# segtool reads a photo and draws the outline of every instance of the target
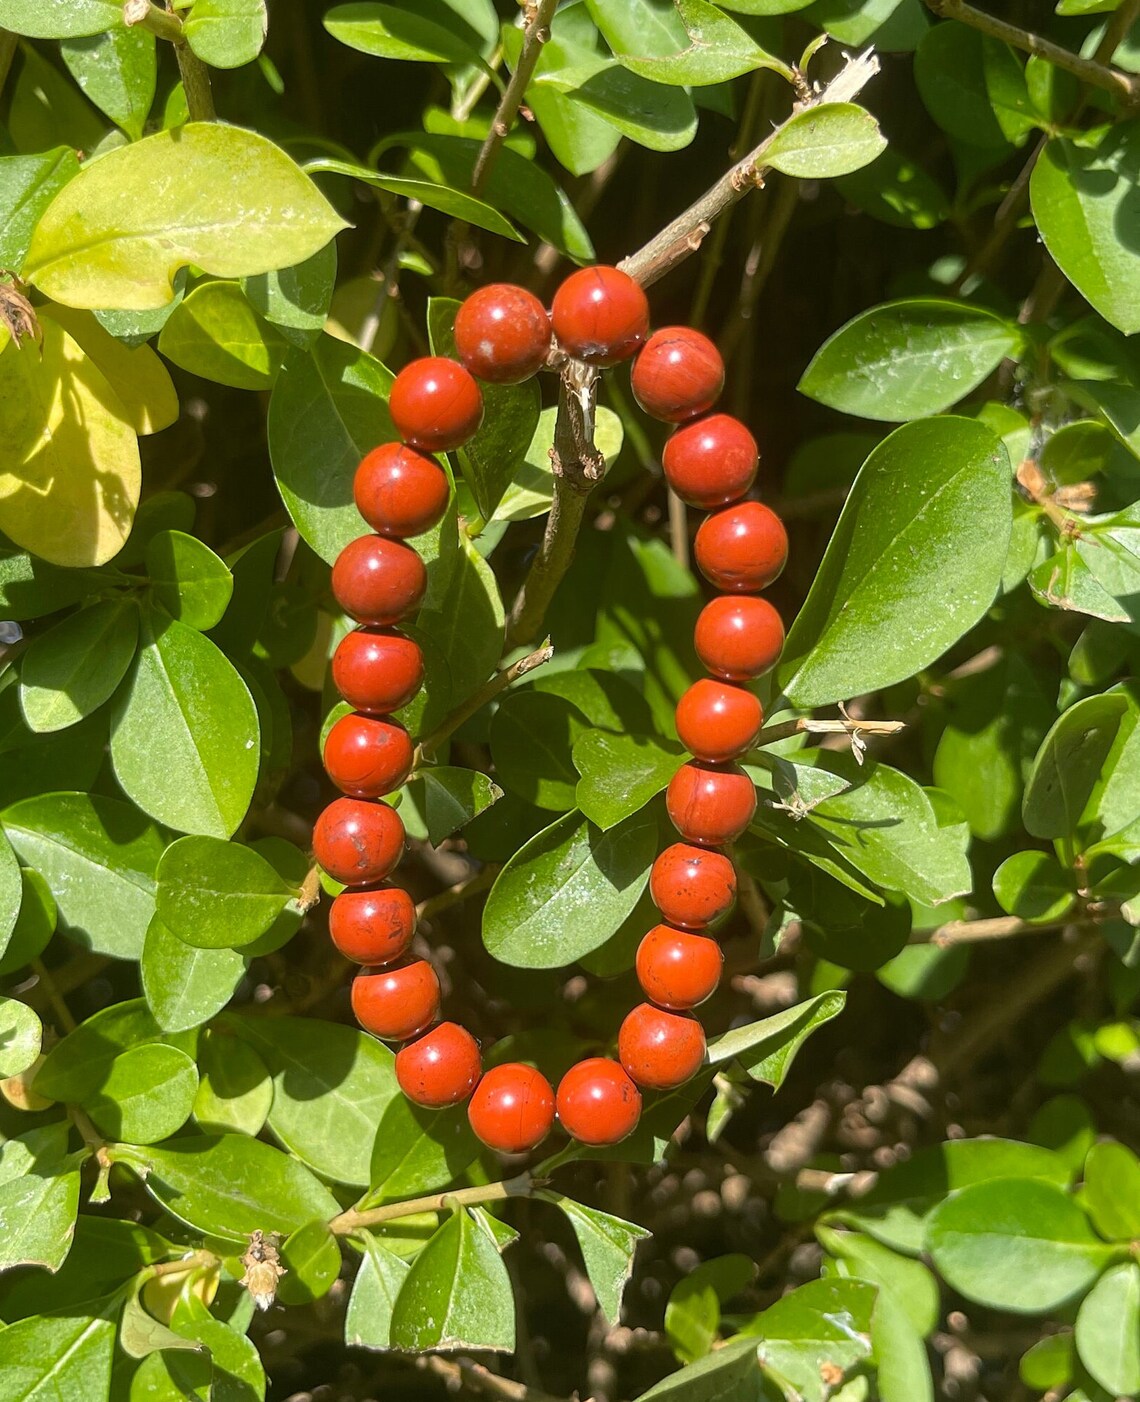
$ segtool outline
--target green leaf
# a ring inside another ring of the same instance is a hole
[[[593,243],[567,196],[541,167],[517,151],[503,147],[482,188],[485,201],[536,233],[540,238],[580,264],[593,260]],[[377,149],[392,145],[409,146],[416,165],[429,180],[459,189],[468,189],[482,142],[473,138],[412,132],[388,138]]]
[[[863,1198],[834,1215],[894,1249],[916,1256],[926,1248],[928,1222],[932,1211],[951,1194],[976,1184],[1002,1179],[1039,1180],[1060,1190],[1067,1186],[1073,1174],[1063,1157],[1039,1146],[1011,1140],[982,1138],[949,1142],[915,1152],[910,1159],[881,1174],[878,1184]]]
[[[451,678],[451,698],[454,705],[474,692],[494,671],[502,651],[505,620],[502,602],[494,572],[464,534],[442,597],[425,602],[416,618],[417,626],[447,659]]]
[[[873,691],[915,674],[942,654],[983,616],[997,592],[1009,542],[1012,518],[1009,461],[1001,442],[982,424],[959,418],[942,418],[900,426],[871,453],[856,478],[807,599],[791,628],[777,679],[788,699],[801,708],[821,705]]]
[[[757,1264],[745,1255],[733,1254],[704,1261],[691,1270],[673,1289],[667,1302],[664,1321],[666,1334],[675,1353],[684,1362],[691,1362],[708,1355],[717,1339],[721,1316],[721,1306],[749,1286],[757,1272]]]
[[[1140,1237],[1140,1162],[1129,1148],[1112,1140],[1096,1143],[1090,1150],[1084,1168],[1084,1203],[1097,1229],[1110,1240],[1131,1241]]]
[[[117,124],[134,141],[140,140],[154,98],[157,70],[155,36],[141,26],[111,28],[105,32],[66,39],[61,43],[61,53],[67,67],[86,97]]]
[[[508,790],[540,808],[562,813],[575,807],[575,791],[579,778],[572,759],[572,747],[589,724],[579,709],[563,697],[526,688],[507,696],[497,710],[491,722],[489,743],[496,774]]]
[[[404,1101],[397,1094],[393,1052],[361,1030],[310,1018],[230,1018],[225,1025],[256,1050],[273,1076],[273,1101],[267,1122],[270,1130],[290,1152],[328,1179],[361,1186],[369,1184],[373,1145],[379,1126],[394,1103]]]
[[[265,1395],[266,1379],[256,1347],[240,1330],[240,1326],[235,1320],[233,1326],[213,1317],[203,1302],[194,1294],[184,1290],[176,1301],[171,1321],[176,1332],[205,1346],[210,1352],[214,1370],[212,1393],[214,1397],[229,1395],[244,1402],[261,1402]]]
[[[641,1395],[641,1402],[755,1402],[762,1396],[756,1338],[738,1336],[694,1363],[667,1377]]]
[[[278,1297],[286,1306],[307,1304],[326,1295],[340,1273],[341,1254],[337,1239],[323,1220],[315,1220],[298,1229],[284,1243],[281,1250],[282,1264],[287,1272],[278,1285]]]
[[[18,999],[0,996],[0,1079],[16,1076],[31,1066],[40,1053],[43,1031],[40,1021],[34,1010]]]
[[[760,162],[787,175],[803,179],[833,178],[850,174],[873,162],[885,149],[887,144],[874,117],[857,103],[820,103],[796,114],[780,127],[766,145]]]
[[[176,830],[227,838],[243,820],[252,798],[259,767],[259,725],[255,706],[245,682],[215,644],[188,625],[153,612],[144,616],[140,649],[113,723],[110,751],[116,778],[126,793],[148,814]]]
[[[798,1390],[807,1402],[825,1402],[831,1391],[832,1369],[846,1373],[871,1356],[870,1329],[877,1288],[865,1281],[826,1279],[802,1285],[756,1316],[746,1327],[747,1334],[760,1336],[757,1355],[762,1368]]]
[[[1114,1396],[1133,1396],[1140,1391],[1140,1267],[1133,1261],[1114,1266],[1099,1279],[1080,1306],[1075,1323],[1075,1343],[1078,1356],[1092,1378]]]
[[[199,377],[238,389],[264,390],[272,387],[291,342],[252,307],[237,281],[212,281],[200,285],[175,307],[159,334],[158,348],[168,360]]]
[[[1060,918],[1071,908],[1075,900],[1072,879],[1052,854],[1040,851],[1023,851],[1012,855],[999,866],[993,877],[993,890],[1000,906],[1009,914],[1031,921],[1051,922]]]
[[[636,813],[605,833],[580,814],[567,814],[524,844],[501,871],[484,906],[483,939],[487,950],[500,961],[522,968],[560,968],[604,944],[632,911],[647,883],[649,867],[657,848],[657,822],[654,814]]]
[[[248,846],[211,837],[191,836],[178,839],[164,853],[157,870],[157,914],[172,933],[187,944],[204,949],[242,948],[262,936],[297,893],[268,861]]]
[[[1129,622],[1131,615],[1098,581],[1091,571],[1078,546],[1067,543],[1063,548],[1040,563],[1029,573],[1028,582],[1035,597],[1045,606],[1082,613],[1111,622]]]
[[[588,730],[578,736],[573,745],[573,762],[581,777],[576,786],[575,800],[584,815],[597,826],[607,831],[635,813],[666,787],[687,756],[679,745],[650,736],[623,734],[602,730]]]
[[[370,1198],[394,1200],[419,1195],[450,1184],[466,1170],[478,1155],[479,1146],[469,1126],[465,1107],[459,1106],[435,1110],[419,1107],[400,1095],[393,1095],[385,1109],[371,1143]]]
[[[1074,835],[1128,707],[1127,696],[1118,692],[1084,698],[1063,713],[1046,736],[1037,754],[1027,781],[1023,805],[1025,828],[1034,836],[1044,838],[1069,838]]]
[[[391,1347],[413,1351],[471,1348],[510,1352],[515,1348],[515,1308],[510,1278],[493,1242],[462,1208],[452,1213],[416,1258],[395,1302],[390,1329]]]
[[[345,1341],[348,1345],[383,1351],[390,1347],[390,1326],[396,1300],[409,1272],[408,1264],[383,1246],[372,1233],[362,1232],[359,1238],[365,1250],[354,1282],[345,1317]]]
[[[79,1103],[98,1093],[100,1087],[111,1073],[116,1058],[129,1050],[153,1044],[165,1043],[192,1054],[195,1040],[193,1036],[178,1036],[165,1033],[151,1015],[142,998],[108,1005],[65,1036],[49,1053],[37,1072],[37,1088],[52,1099]]]
[[[266,320],[285,329],[286,336],[305,345],[322,330],[328,317],[337,273],[336,243],[330,243],[309,258],[291,267],[242,279],[241,287],[250,305]]]
[[[27,1318],[0,1331],[0,1365],[12,1397],[24,1402],[84,1402],[109,1396],[116,1331],[110,1319],[66,1315]],[[32,0],[37,7],[43,1]]]
[[[233,1131],[255,1137],[261,1134],[274,1099],[273,1081],[264,1062],[252,1046],[232,1034],[224,1027],[211,1027],[201,1039],[198,1059],[200,1082],[193,1113],[197,1125],[207,1133],[222,1134]]]
[[[927,1240],[935,1265],[951,1287],[977,1303],[1019,1314],[1051,1311],[1087,1289],[1110,1259],[1111,1249],[1096,1237],[1079,1205],[1059,1187],[1033,1179],[1005,1178],[973,1185],[946,1199],[931,1215]]]
[[[896,422],[942,413],[976,388],[1021,344],[1019,329],[991,311],[952,301],[931,298],[896,301],[865,311],[834,333],[816,354],[799,382],[800,391],[834,409],[872,419]]]
[[[79,165],[75,152],[70,147],[61,147],[35,155],[7,156],[0,160],[0,264],[18,273],[22,270],[23,262],[35,228],[44,211],[61,188],[79,172]]]
[[[847,994],[838,990],[832,990],[767,1018],[727,1032],[710,1040],[707,1055],[708,1063],[714,1066],[734,1060],[739,1062],[751,1080],[769,1085],[774,1090],[779,1090],[800,1047],[815,1030],[838,1015],[844,1007]]]
[[[929,28],[922,0],[816,0],[806,18],[820,26],[833,38],[843,44],[861,46],[871,39],[882,52],[909,52],[914,50]]]
[[[131,416],[96,362],[54,320],[42,318],[39,349],[22,348],[10,340],[0,357],[0,528],[15,543],[56,564],[74,568],[104,564],[116,554],[128,536],[141,485],[139,447]]]
[[[79,601],[89,592],[93,575],[83,570],[57,568],[25,552],[8,549],[0,550],[0,605],[6,618],[20,620],[38,617]]]
[[[24,879],[10,843],[0,827],[0,955],[6,953],[20,922],[24,897]]]
[[[387,409],[387,398],[394,376],[369,355],[330,336],[320,336],[307,354],[294,353],[287,361],[275,384],[268,416],[269,447],[277,483],[288,512],[307,543],[324,559],[332,564],[342,548],[367,529],[353,502],[352,481],[360,460],[374,445],[397,437]]]
[[[410,178],[377,171],[368,167],[329,158],[319,158],[308,163],[305,168],[309,174],[339,174],[372,186],[404,199],[417,201],[421,204],[505,238],[525,244],[526,239],[510,221],[495,208],[465,191],[431,181]]]
[[[184,1052],[173,1046],[154,1043],[129,1049],[116,1057],[107,1075],[94,1095],[85,1098],[84,1106],[96,1125],[108,1138],[138,1143],[155,1143],[176,1133],[190,1116],[198,1086],[198,1074],[194,1061]]]
[[[165,844],[157,829],[129,804],[98,795],[50,794],[23,800],[0,813],[5,832],[21,859],[44,877],[58,905],[65,932],[78,944],[115,958],[139,959],[146,930],[154,911],[155,870]]]
[[[208,66],[221,69],[232,69],[254,61],[260,52],[267,32],[267,16],[265,0],[194,0],[184,21],[184,35],[191,49]]]
[[[245,971],[245,962],[239,953],[228,948],[212,949],[197,948],[178,938],[156,914],[148,926],[140,960],[141,984],[149,1007],[157,1022],[167,1031],[176,1032],[199,1026],[227,1005]]]
[[[117,0],[0,0],[0,26],[32,38],[61,38],[97,34],[123,24],[122,8]]]
[[[622,1294],[631,1275],[638,1242],[651,1236],[651,1232],[638,1225],[577,1202],[563,1195],[551,1192],[542,1192],[538,1195],[560,1208],[568,1219],[581,1249],[586,1269],[600,1309],[609,1322],[616,1325],[620,1319]]]
[[[138,639],[138,611],[128,599],[117,599],[100,601],[78,611],[34,639],[20,665],[20,704],[26,722],[31,730],[44,734],[67,728],[93,712],[112,696],[133,661]]]
[[[458,25],[446,23],[450,13],[444,6],[418,7],[416,11],[397,5],[376,3],[372,0],[360,0],[356,3],[336,5],[325,14],[323,23],[328,32],[341,43],[372,56],[396,60],[482,66],[480,50],[471,43],[471,33],[457,32]]]
[[[1140,128],[1131,121],[1108,129],[1095,149],[1057,136],[1049,141],[1036,164],[1029,184],[1033,214],[1046,248],[1070,282],[1106,320],[1128,335],[1140,330],[1140,251],[1119,233],[1137,197],[1137,163],[1140,158]]]
[[[239,1242],[255,1230],[274,1231],[286,1236],[315,1217],[331,1220],[341,1209],[329,1191],[303,1165],[275,1148],[242,1135],[229,1134],[220,1136],[200,1136],[169,1141],[164,1147],[117,1145],[114,1160],[129,1167],[140,1176],[149,1194],[177,1219],[200,1232]]]
[[[172,617],[202,632],[214,627],[222,618],[233,592],[233,579],[230,571],[220,558],[204,543],[179,530],[158,530],[147,542],[144,556],[148,579],[154,595]]]
[[[949,201],[943,189],[925,169],[891,146],[869,165],[837,180],[837,188],[842,197],[882,222],[902,228],[929,229],[943,222],[949,211]]]
[[[621,65],[656,83],[681,86],[704,86],[719,83],[759,68],[783,69],[783,65],[754,42],[748,32],[706,0],[675,0],[675,10],[682,32],[670,25],[663,30],[655,19],[664,7],[651,0],[622,0],[621,4],[604,4],[589,0],[590,12]]]
[[[158,133],[92,161],[58,194],[37,226],[25,266],[25,276],[51,298],[71,306],[142,310],[163,308],[175,296],[174,274],[188,263],[218,277],[248,276],[296,264],[320,250],[345,224],[290,157],[262,135],[216,122],[204,122]]]
[[[1008,148],[1007,139],[996,114],[987,84],[984,35],[962,23],[937,24],[928,30],[917,47],[914,64],[914,77],[924,105],[937,124],[954,139],[971,147],[987,148],[992,159]]]
[[[28,1172],[0,1184],[0,1272],[16,1266],[41,1266],[55,1273],[62,1265],[71,1247],[79,1204],[80,1175],[78,1169],[66,1169],[58,1163],[41,1170],[34,1164]],[[5,1383],[11,1385],[12,1373],[4,1368]],[[0,1338],[0,1368],[4,1357],[4,1342]]]
[[[455,767],[441,766],[420,768],[411,784],[413,799],[423,816],[430,843],[436,846],[502,797],[502,789],[487,776],[479,772]]]

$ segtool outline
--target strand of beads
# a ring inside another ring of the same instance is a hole
[[[711,675],[692,684],[675,709],[678,735],[693,757],[676,772],[666,795],[668,813],[682,840],[660,853],[651,870],[650,891],[664,920],[645,935],[636,954],[636,974],[647,999],[625,1017],[618,1034],[617,1058],[593,1057],[572,1066],[559,1083],[555,1106],[562,1126],[573,1138],[590,1145],[614,1144],[633,1131],[640,1117],[642,1090],[669,1090],[688,1082],[706,1059],[706,1035],[693,1010],[717,988],[724,959],[719,944],[704,932],[732,907],[736,893],[736,873],[721,849],[744,833],[756,810],[754,784],[736,761],[753,745],[763,722],[762,704],[744,685],[773,666],[783,645],[783,626],[774,608],[756,595],[779,575],[787,557],[787,537],[779,518],[759,502],[745,500],[759,469],[757,445],[745,425],[731,416],[711,411],[724,385],[724,363],[711,340],[691,328],[677,327],[657,331],[642,347],[632,369],[633,394],[646,413],[676,426],[662,455],[666,480],[684,503],[712,512],[697,531],[694,556],[702,573],[722,593],[703,608],[695,630],[695,650]],[[608,269],[611,285],[623,275]]]
[[[325,808],[314,829],[314,854],[325,872],[346,887],[333,901],[329,918],[330,937],[343,955],[364,967],[353,978],[350,1003],[361,1026],[383,1040],[407,1042],[396,1058],[396,1075],[405,1094],[422,1105],[438,1107],[462,1102],[478,1083],[482,1069],[479,1046],[470,1033],[453,1021],[435,1024],[441,1002],[439,979],[428,961],[407,956],[416,930],[415,907],[407,891],[386,881],[404,853],[405,829],[396,810],[381,800],[404,784],[413,769],[413,746],[406,729],[391,717],[414,697],[424,681],[423,655],[415,641],[395,626],[418,608],[427,586],[424,562],[406,541],[432,528],[444,517],[450,496],[447,476],[430,454],[459,447],[477,430],[483,415],[482,396],[473,378],[460,364],[439,356],[411,362],[393,381],[389,412],[404,441],[380,445],[362,459],[353,481],[357,508],[373,532],[346,545],[332,568],[332,590],[341,608],[359,625],[339,643],[332,660],[332,677],[339,692],[355,709],[332,725],[324,745],[325,770],[344,795]]]

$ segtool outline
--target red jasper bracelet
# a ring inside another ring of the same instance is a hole
[[[326,770],[346,796],[331,803],[315,824],[314,853],[323,870],[346,887],[331,904],[330,935],[342,954],[363,966],[352,982],[352,1007],[361,1026],[381,1039],[406,1042],[395,1058],[399,1086],[416,1104],[436,1108],[466,1101],[472,1129],[486,1145],[503,1153],[525,1152],[540,1143],[557,1119],[575,1140],[593,1146],[617,1143],[633,1131],[641,1114],[641,1090],[672,1090],[696,1074],[707,1055],[704,1030],[692,1010],[715,992],[724,960],[720,947],[706,931],[730,909],[736,896],[736,873],[721,849],[744,833],[756,809],[755,785],[736,761],[753,745],[764,719],[760,701],[743,685],[774,666],[784,642],[779,614],[756,594],[779,576],[788,555],[784,525],[768,507],[745,498],[756,478],[759,452],[748,428],[730,415],[710,412],[724,385],[724,364],[713,342],[693,329],[671,326],[649,335],[649,307],[641,286],[617,268],[591,267],[576,271],[558,288],[550,315],[529,291],[503,283],[481,288],[462,303],[454,327],[459,360],[433,356],[414,361],[395,377],[388,407],[403,442],[380,445],[361,461],[353,487],[358,508],[373,532],[347,545],[333,567],[332,588],[340,607],[360,625],[340,642],[332,660],[333,683],[354,709],[330,729],[323,748]],[[676,426],[662,454],[665,478],[682,501],[711,512],[697,531],[694,550],[698,568],[721,593],[704,607],[695,628],[696,652],[712,676],[693,682],[676,707],[677,732],[691,755],[667,786],[666,809],[682,840],[659,854],[650,873],[650,893],[664,920],[645,935],[636,954],[636,974],[647,1000],[626,1015],[617,1038],[617,1058],[591,1057],[569,1068],[555,1091],[538,1070],[521,1063],[500,1064],[483,1074],[477,1041],[456,1022],[437,1022],[441,988],[429,962],[406,956],[415,932],[415,911],[408,893],[384,882],[404,851],[404,824],[382,797],[403,785],[414,764],[411,737],[391,716],[423,685],[423,657],[417,644],[394,626],[419,607],[427,583],[423,561],[406,541],[441,521],[450,494],[446,475],[430,454],[458,448],[478,430],[484,413],[479,381],[521,383],[549,361],[553,349],[602,369],[633,357],[632,391],[646,413]]]

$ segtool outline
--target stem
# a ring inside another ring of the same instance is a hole
[[[57,1019],[66,1032],[74,1031],[78,1024],[67,1005],[51,974],[39,957],[32,961],[32,968],[42,986],[49,1004]]]
[[[685,505],[670,486],[667,490],[671,549],[676,562],[686,571],[689,567],[689,547],[687,513]]]
[[[951,921],[932,930],[912,932],[908,944],[932,944],[939,947],[1004,939],[1027,934],[1045,934],[1068,928],[1088,929],[1095,927],[1102,921],[1119,915],[1119,908],[1113,904],[1087,910],[1082,916],[1075,917],[1071,915],[1046,922],[1031,922],[1015,916],[1008,916],[971,920]]]
[[[905,722],[897,721],[844,719],[840,720],[817,720],[802,717],[795,720],[761,729],[754,743],[754,748],[776,743],[800,734],[896,735],[906,728]]]
[[[513,1381],[492,1372],[483,1365],[465,1358],[453,1360],[436,1355],[427,1355],[408,1360],[419,1370],[430,1373],[446,1382],[457,1395],[466,1395],[473,1392],[500,1399],[504,1402],[570,1402],[525,1384]]]
[[[189,116],[192,121],[212,121],[216,120],[209,69],[193,52],[188,43],[181,41],[175,44],[175,51],[186,97]]]
[[[645,286],[656,281],[700,248],[714,221],[753,188],[761,185],[766,166],[764,160],[765,152],[782,130],[782,125],[772,132],[742,160],[736,163],[702,196],[642,248],[621,262],[618,266]],[[879,60],[868,51],[848,61],[833,81],[807,101],[795,105],[792,118],[808,107],[825,103],[852,101],[879,70]]]
[[[129,27],[141,27],[150,31],[160,38],[176,44],[182,42],[183,28],[181,17],[148,0],[127,0],[123,12],[124,23]]]
[[[597,372],[573,360],[563,370],[551,460],[554,480],[554,494],[541,545],[512,607],[506,634],[506,648],[528,644],[538,634],[549,603],[571,563],[590,491],[604,474],[605,464],[593,441],[597,382]]]
[[[1129,106],[1140,100],[1140,75],[1131,75],[1095,59],[1086,59],[1045,38],[990,15],[961,0],[925,0],[929,9],[940,18],[957,20],[1013,47],[1045,59],[1057,67],[1072,74],[1082,81],[1105,90],[1119,97]]]
[[[497,673],[477,691],[445,718],[436,729],[421,741],[417,747],[416,761],[417,767],[424,755],[431,753],[468,719],[513,682],[550,660],[554,654],[554,648],[548,639],[540,648]]]
[[[474,166],[471,185],[472,193],[477,194],[481,191],[517,115],[543,46],[550,37],[550,27],[558,0],[538,0],[537,5],[531,0],[524,32],[523,45],[517,66],[503,94],[491,124],[491,128],[480,150]]]
[[[491,887],[501,868],[496,864],[490,864],[468,880],[457,884],[419,903],[416,908],[417,919],[428,919],[447,909]]]
[[[525,1172],[512,1179],[453,1191],[444,1191],[416,1199],[387,1204],[366,1210],[349,1209],[335,1217],[329,1223],[330,1230],[336,1235],[349,1235],[361,1229],[409,1217],[420,1213],[444,1210],[451,1203],[464,1206],[504,1200],[512,1197],[529,1195],[533,1186],[532,1176]]]

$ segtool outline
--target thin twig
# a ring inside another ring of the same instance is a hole
[[[468,719],[513,682],[551,660],[554,654],[553,646],[548,638],[541,647],[495,674],[477,691],[452,712],[426,737],[421,740],[416,751],[416,765],[435,750]]]
[[[642,248],[621,262],[619,267],[646,286],[656,281],[701,247],[715,220],[753,188],[763,184],[765,152],[783,129],[781,125],[772,132],[742,160],[734,164],[711,188]],[[879,59],[869,50],[851,59],[833,80],[806,102],[797,104],[789,120],[810,106],[853,100],[879,70]]]
[[[551,461],[553,473],[553,498],[540,547],[513,604],[507,626],[506,649],[528,644],[539,632],[549,604],[571,563],[590,491],[605,473],[605,460],[594,444],[594,419],[598,381],[596,371],[580,362],[572,361],[563,369]]]
[[[1031,934],[1045,934],[1068,928],[1094,928],[1102,921],[1119,916],[1119,907],[1114,904],[1088,908],[1081,917],[1075,918],[1071,915],[1053,920],[1032,922],[1016,916],[995,917],[973,920],[955,920],[930,930],[914,931],[909,940],[909,944],[930,944],[940,947],[1005,939]]]
[[[495,863],[485,867],[474,876],[420,902],[416,907],[416,919],[429,919],[445,910],[450,908],[489,888],[493,883],[500,869]]]
[[[840,720],[818,720],[802,717],[795,720],[764,728],[759,733],[754,743],[754,748],[772,744],[801,734],[894,735],[899,733],[907,727],[905,722],[894,720],[859,720],[848,718]]]
[[[540,1389],[505,1378],[492,1372],[484,1366],[466,1358],[455,1360],[435,1355],[427,1355],[411,1360],[417,1369],[433,1374],[465,1396],[468,1390],[508,1402],[568,1402]]]
[[[675,560],[683,569],[688,570],[690,555],[689,549],[688,522],[686,506],[670,486],[667,490],[671,549]]]
[[[123,13],[125,24],[130,27],[139,26],[172,43],[181,75],[189,116],[192,121],[212,121],[216,119],[209,69],[195,53],[186,39],[182,20],[178,15],[148,0],[127,0]]]
[[[471,189],[477,195],[483,187],[514,122],[540,55],[542,47],[550,37],[550,27],[558,0],[538,0],[531,10],[524,28],[523,45],[516,68],[502,96],[487,136],[480,150],[473,169]]]
[[[531,1174],[525,1172],[514,1178],[458,1190],[440,1192],[419,1198],[402,1201],[361,1210],[352,1207],[329,1221],[329,1229],[336,1235],[349,1235],[360,1230],[384,1223],[400,1220],[421,1213],[445,1210],[449,1205],[466,1206],[504,1200],[513,1197],[528,1195],[535,1184]]]
[[[42,987],[48,1002],[58,1021],[65,1032],[73,1031],[79,1025],[67,1005],[51,973],[40,958],[32,960],[32,968]]]
[[[939,17],[958,21],[1011,46],[1044,59],[1081,80],[1118,96],[1129,106],[1140,100],[1140,75],[1131,75],[1098,60],[1084,58],[1051,41],[980,10],[962,0],[924,0],[929,9]]]

